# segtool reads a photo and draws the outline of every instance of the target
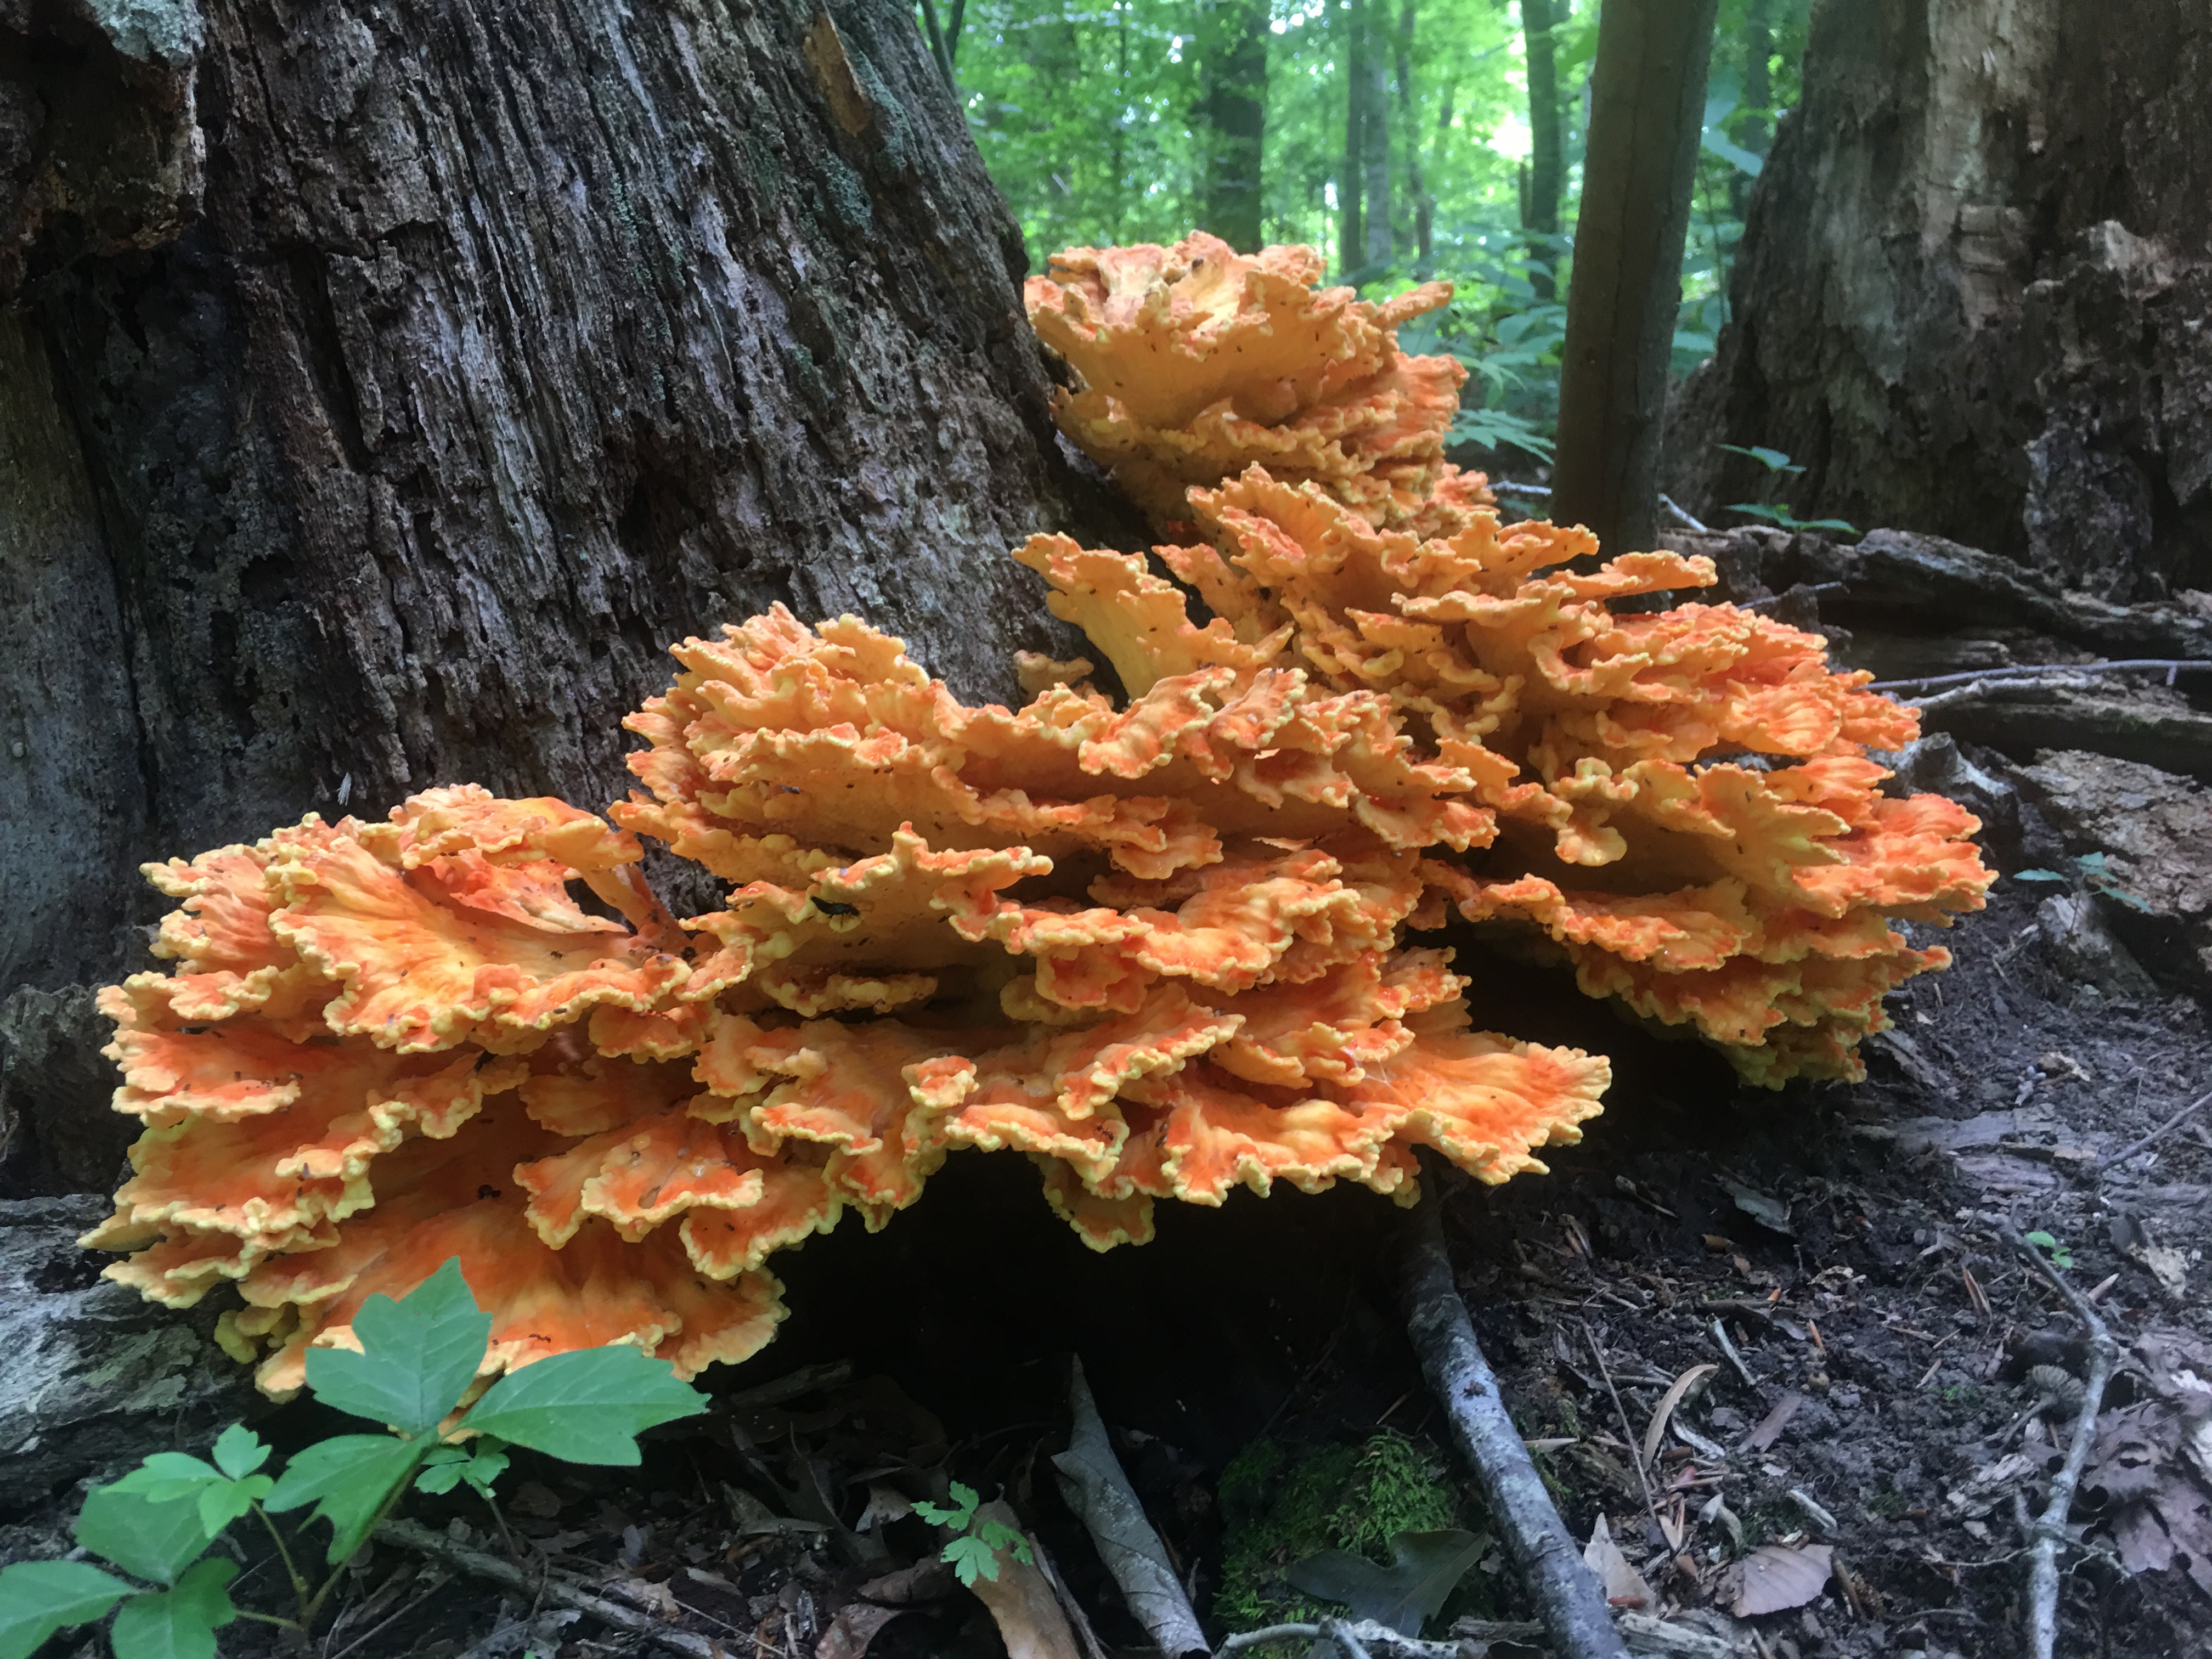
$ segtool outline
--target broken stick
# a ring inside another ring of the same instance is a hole
[[[2049,1260],[2008,1222],[2002,1228],[2004,1237],[2063,1297],[2088,1333],[2092,1358],[2065,1462],[2051,1481],[2046,1507],[2026,1527],[2030,1544],[2030,1650],[2033,1659],[2052,1659],[2056,1648],[2058,1587],[2057,1552],[2065,1537],[2068,1517],[2094,1437],[2102,1397],[2118,1362],[2118,1345],[2094,1305],[2061,1275]]]
[[[580,1612],[611,1627],[646,1639],[691,1659],[722,1659],[726,1650],[721,1644],[599,1596],[549,1571],[535,1574],[411,1521],[387,1520],[379,1524],[373,1535],[376,1541],[413,1551],[463,1573],[532,1597],[533,1605],[549,1602]]]
[[[1613,1625],[1601,1586],[1590,1572],[1553,1503],[1502,1399],[1497,1378],[1479,1346],[1446,1253],[1442,1212],[1444,1186],[1436,1166],[1425,1157],[1428,1191],[1407,1215],[1401,1287],[1407,1326],[1432,1393],[1444,1411],[1455,1443],[1472,1468],[1483,1496],[1528,1588],[1559,1659],[1625,1659],[1626,1650]]]

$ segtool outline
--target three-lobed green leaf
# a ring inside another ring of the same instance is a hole
[[[672,1365],[625,1344],[552,1356],[504,1376],[467,1413],[465,1427],[572,1462],[630,1466],[641,1462],[635,1435],[654,1425],[703,1411],[707,1397],[675,1376]]]
[[[132,1586],[99,1568],[80,1562],[51,1560],[17,1564],[0,1570],[0,1659],[27,1659],[58,1630],[102,1618],[117,1601],[131,1591]]]
[[[314,1517],[327,1521],[334,1529],[327,1559],[335,1565],[356,1550],[392,1491],[409,1478],[428,1447],[426,1441],[404,1441],[388,1436],[341,1436],[308,1447],[294,1456],[264,1504],[278,1513],[314,1504]]]
[[[180,1577],[172,1589],[132,1596],[118,1607],[110,1636],[115,1653],[128,1659],[215,1659],[215,1632],[238,1617],[227,1588],[240,1569],[235,1562],[216,1556],[199,1561]]]
[[[493,1484],[511,1462],[497,1440],[483,1435],[471,1449],[442,1444],[428,1454],[416,1480],[416,1489],[434,1494],[447,1492],[464,1481],[485,1498],[491,1499]]]
[[[369,1296],[354,1317],[352,1330],[362,1346],[360,1353],[337,1348],[310,1348],[306,1361],[307,1384],[325,1404],[392,1427],[411,1439],[430,1432],[459,1401],[483,1359],[492,1325],[491,1316],[478,1309],[458,1261],[449,1261],[398,1303],[381,1294]]]

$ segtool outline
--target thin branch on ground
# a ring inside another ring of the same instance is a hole
[[[1613,1625],[1602,1589],[1560,1517],[1503,1400],[1498,1378],[1482,1352],[1456,1286],[1444,1242],[1441,1203],[1446,1186],[1439,1164],[1424,1155],[1427,1195],[1407,1214],[1401,1290],[1407,1330],[1432,1393],[1445,1413],[1454,1443],[1472,1469],[1489,1511],[1524,1580],[1559,1659],[1626,1659],[1626,1650]]]
[[[2058,1588],[2057,1551],[2065,1539],[2066,1522],[2093,1443],[2104,1394],[2117,1364],[2119,1347],[2099,1311],[2017,1228],[2007,1222],[2002,1229],[2003,1237],[2062,1296],[2088,1333],[2091,1352],[2089,1371],[2065,1461],[2051,1481],[2047,1505],[2026,1529],[2030,1547],[2030,1650],[2033,1659],[2052,1659],[2056,1650]]]
[[[2118,1152],[2098,1161],[2090,1167],[2090,1173],[2099,1176],[2131,1159],[2155,1145],[2185,1123],[2212,1102],[2212,1092],[2208,1091],[2151,1130]]]
[[[546,1571],[542,1578],[499,1558],[475,1549],[414,1522],[386,1520],[372,1534],[375,1540],[419,1553],[468,1576],[587,1614],[608,1626],[647,1639],[691,1659],[716,1659],[726,1650],[705,1637],[680,1629],[593,1594],[559,1575]]]
[[[1930,690],[1948,686],[1972,686],[1987,682],[2021,681],[2124,672],[2159,672],[2172,675],[2184,672],[2212,670],[2212,660],[2169,659],[2130,659],[2077,664],[2014,665],[1869,684],[1864,690],[1889,693]]]
[[[1632,1457],[1650,1519],[1662,1539],[1666,1534],[1656,1508],[1656,1498],[1633,1426],[1625,1409],[1602,1349],[1585,1320],[1582,1323],[1586,1342],[1597,1363],[1622,1429],[1623,1437]]]
[[[1272,1641],[1328,1640],[1336,1645],[1346,1659],[1457,1659],[1462,1650],[1459,1641],[1433,1642],[1403,1636],[1387,1626],[1370,1620],[1348,1621],[1329,1617],[1316,1623],[1285,1623],[1231,1636],[1223,1641],[1215,1652],[1221,1656]]]

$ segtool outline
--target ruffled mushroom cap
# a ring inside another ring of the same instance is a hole
[[[1379,305],[1360,301],[1352,288],[1318,289],[1322,262],[1314,249],[1281,246],[1243,257],[1215,237],[1198,232],[1173,246],[1065,250],[1024,287],[1025,301],[1040,337],[1070,363],[1084,386],[1056,399],[1055,416],[1069,439],[1107,467],[1158,525],[1186,519],[1185,492],[1261,464],[1277,477],[1316,482],[1378,524],[1418,519],[1435,528],[1482,489],[1482,479],[1445,466],[1441,457],[1466,371],[1453,357],[1401,355],[1395,343],[1398,325],[1449,301],[1450,284],[1431,282]]]
[[[1942,798],[1889,799],[1869,750],[1902,748],[1917,732],[1912,712],[1863,688],[1869,676],[1830,670],[1820,638],[1731,606],[1696,605],[1616,616],[1608,602],[1712,581],[1709,562],[1667,552],[1621,555],[1593,572],[1563,568],[1595,550],[1587,532],[1535,522],[1504,526],[1488,508],[1471,508],[1449,537],[1379,529],[1322,488],[1284,483],[1256,467],[1217,489],[1193,491],[1190,504],[1216,546],[1160,548],[1159,558],[1217,613],[1202,637],[1134,556],[1030,548],[1062,617],[1095,631],[1118,669],[1142,676],[1162,653],[1233,641],[1255,685],[1291,663],[1343,696],[1382,699],[1387,730],[1410,745],[1409,728],[1425,731],[1487,821],[1464,866],[1431,857],[1428,880],[1472,921],[1537,928],[1576,965],[1583,988],[1666,1022],[1691,1024],[1763,1083],[1799,1074],[1853,1075],[1855,1036],[1881,1026],[1881,993],[1948,957],[1912,946],[1889,924],[1978,908],[1990,878],[1969,838],[1978,824]],[[1393,846],[1420,839],[1419,820],[1395,827]],[[1109,605],[1114,594],[1140,595],[1140,606]]]

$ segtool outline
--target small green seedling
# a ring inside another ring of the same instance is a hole
[[[1765,520],[1787,531],[1826,530],[1848,534],[1856,534],[1856,526],[1847,521],[1833,518],[1800,520],[1786,504],[1771,502],[1729,504],[1729,509]],[[1788,475],[1802,474],[1807,468],[1793,462],[1787,453],[1763,446],[1718,445],[1719,448],[1758,460],[1777,481]]]
[[[155,1453],[120,1480],[89,1491],[73,1533],[77,1543],[130,1577],[80,1560],[24,1563],[0,1569],[0,1659],[25,1659],[58,1630],[115,1614],[109,1638],[119,1659],[213,1659],[216,1631],[240,1618],[276,1625],[305,1638],[340,1577],[342,1567],[411,1488],[443,1493],[465,1482],[489,1501],[512,1443],[574,1462],[635,1466],[641,1458],[635,1436],[649,1427],[702,1411],[705,1397],[677,1378],[671,1365],[627,1345],[553,1356],[501,1378],[454,1425],[441,1429],[475,1381],[493,1328],[490,1316],[478,1310],[457,1261],[449,1261],[402,1300],[368,1297],[353,1322],[362,1351],[313,1347],[307,1356],[307,1387],[326,1405],[388,1426],[388,1433],[337,1436],[301,1449],[280,1474],[264,1472],[272,1450],[243,1425],[227,1428],[210,1448],[211,1462],[179,1452]],[[297,1602],[291,1617],[237,1607],[228,1592],[239,1563],[208,1550],[232,1523],[252,1514],[268,1529]],[[328,1522],[327,1575],[316,1585],[303,1570],[306,1523]],[[313,1506],[289,1540],[272,1516]]]
[[[2100,851],[2077,856],[2075,860],[2081,884],[2093,892],[2099,893],[2148,915],[2153,908],[2143,897],[2121,886],[2118,875],[2111,870],[2106,854]],[[2014,872],[2014,880],[2043,883],[2065,883],[2070,878],[2059,872],[2040,868],[2033,868]]]
[[[915,1503],[913,1510],[926,1522],[953,1530],[955,1536],[944,1546],[940,1554],[963,1585],[971,1587],[980,1579],[995,1582],[999,1576],[998,1553],[1004,1549],[1023,1565],[1031,1564],[1034,1555],[1022,1534],[998,1521],[977,1516],[980,1497],[976,1490],[957,1481],[950,1486],[951,1507],[924,1502]]]
[[[1746,456],[1759,461],[1772,474],[1802,474],[1806,470],[1803,465],[1793,464],[1788,453],[1763,446],[1743,446],[1730,444],[1718,445],[1721,449]]]
[[[2075,1267],[2075,1259],[2069,1249],[2047,1231],[2038,1230],[2025,1234],[2026,1241],[2044,1251],[2055,1267],[2069,1271]]]

